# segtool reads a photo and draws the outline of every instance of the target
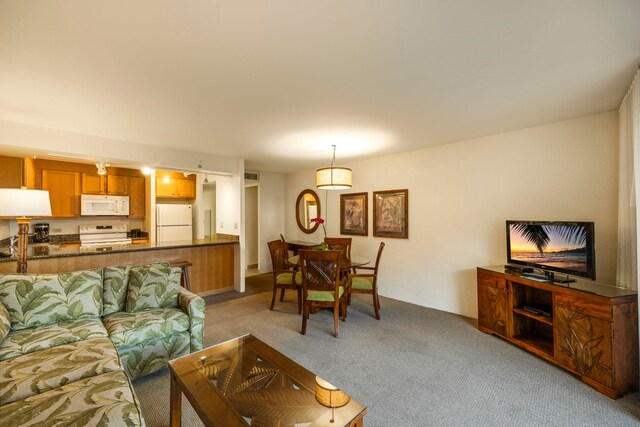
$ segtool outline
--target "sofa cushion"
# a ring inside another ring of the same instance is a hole
[[[125,348],[118,349],[121,362],[125,371],[132,380],[139,377],[153,373],[168,366],[168,362],[173,359],[190,354],[190,336],[189,332],[180,332],[172,335],[154,340],[148,341]]]
[[[1,343],[10,331],[10,314],[0,301],[0,341]]]
[[[110,338],[96,338],[57,346],[0,362],[0,405],[23,399],[78,380],[122,369],[117,352]]]
[[[104,304],[103,315],[107,315],[121,311],[125,311],[126,300],[128,288],[130,269],[138,266],[113,266],[111,267],[105,267],[103,271],[103,296]],[[156,262],[158,263],[145,264],[160,267],[170,265],[166,262]]]
[[[71,426],[104,426],[108,425],[119,426],[139,426],[143,425],[141,412],[130,382],[124,371],[119,370],[76,381],[48,391],[24,399],[0,406],[0,418],[4,425],[25,427],[30,426],[56,426],[60,425]]]
[[[180,286],[181,269],[177,267],[171,267],[167,265],[147,265],[133,267],[130,272],[126,304],[126,311],[131,313],[153,309],[157,309],[177,306],[177,298]]]
[[[52,324],[68,320],[101,316],[103,304],[102,293],[102,269],[95,269],[66,273],[37,275],[17,274],[8,274],[0,275],[0,301],[7,309],[10,315],[11,329],[15,331],[41,325]]]
[[[18,331],[10,332],[6,339],[0,343],[0,360],[4,360],[41,350],[65,344],[93,338],[108,337],[107,332],[100,319],[85,319],[66,321],[51,325],[46,325]]]
[[[190,324],[189,317],[182,310],[173,308],[153,310],[135,313],[120,312],[104,317],[103,321],[110,337],[118,349],[169,336],[176,333],[181,332],[188,331]]]

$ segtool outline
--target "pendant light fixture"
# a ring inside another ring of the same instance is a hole
[[[342,167],[335,167],[335,157],[336,145],[332,145],[333,149],[333,157],[330,167],[321,168],[316,170],[316,187],[320,189],[326,189],[328,190],[333,189],[337,190],[344,189],[348,189],[352,187],[352,171],[350,168]]]

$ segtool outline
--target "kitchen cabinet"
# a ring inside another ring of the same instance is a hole
[[[129,218],[145,218],[145,210],[146,206],[145,193],[145,177],[129,177],[129,196],[130,200],[129,213]]]
[[[172,198],[191,199],[195,198],[195,180],[170,177],[156,177],[156,197],[161,198]]]
[[[80,202],[79,202],[81,191],[81,175],[79,172],[48,170],[42,170],[42,189],[49,191],[52,213],[52,217],[63,218],[67,218],[78,217],[80,213]]]
[[[129,195],[128,189],[129,183],[129,177],[125,176],[113,175],[107,175],[107,195],[117,195],[124,196]]]
[[[106,182],[105,175],[100,175],[92,173],[82,173],[82,194],[88,194],[99,195],[106,194]]]
[[[0,156],[0,188],[20,188],[22,184],[22,167],[23,159],[16,157]]]

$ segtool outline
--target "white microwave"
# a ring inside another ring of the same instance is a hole
[[[81,216],[129,216],[129,196],[115,196],[93,195],[81,195]]]

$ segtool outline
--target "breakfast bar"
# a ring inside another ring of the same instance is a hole
[[[112,265],[129,265],[142,264],[154,261],[190,261],[189,273],[192,292],[204,296],[232,290],[239,280],[238,268],[239,256],[239,245],[237,236],[219,234],[205,239],[197,239],[181,241],[138,243],[134,244],[90,247],[86,248],[73,243],[55,244],[33,244],[28,247],[28,273],[55,273],[104,267]],[[16,257],[0,257],[0,273],[12,273],[16,271]]]

